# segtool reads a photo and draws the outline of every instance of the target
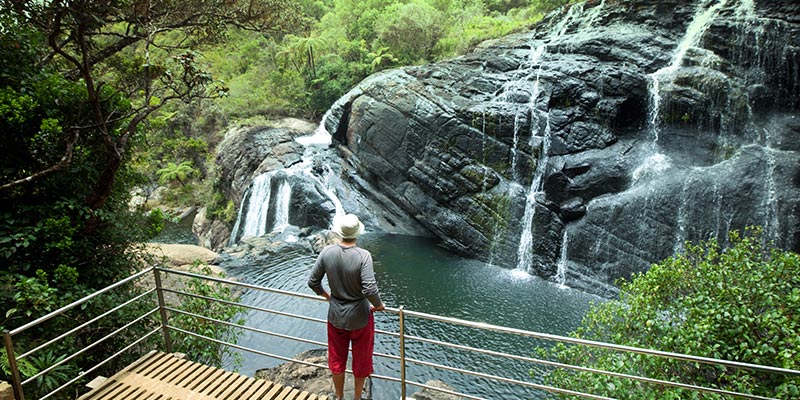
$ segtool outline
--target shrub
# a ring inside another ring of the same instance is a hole
[[[761,229],[749,227],[742,236],[736,230],[730,234],[730,246],[722,250],[715,239],[697,245],[687,244],[686,253],[676,255],[633,277],[631,281],[621,283],[621,299],[594,306],[573,336],[578,338],[797,370],[800,366],[800,265],[800,254],[775,249],[767,250],[762,243]],[[612,352],[580,346],[559,344],[550,349],[538,349],[539,355],[550,355],[565,363],[667,380],[785,399],[799,398],[800,377],[765,373],[741,369],[736,370],[633,354]],[[685,389],[663,387],[585,372],[555,370],[547,378],[549,382],[562,387],[623,399],[676,399],[700,397],[698,393],[688,394]],[[723,398],[718,395],[704,394],[702,398]]]

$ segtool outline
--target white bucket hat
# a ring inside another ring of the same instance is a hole
[[[358,236],[363,233],[365,228],[356,215],[352,214],[347,214],[343,216],[334,218],[332,230],[344,239],[354,239]]]

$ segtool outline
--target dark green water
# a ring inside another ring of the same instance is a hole
[[[358,244],[373,253],[376,274],[384,301],[388,306],[427,313],[552,334],[566,334],[576,328],[592,301],[602,301],[596,297],[549,283],[522,273],[458,257],[438,247],[428,239],[396,235],[364,235]],[[407,334],[469,346],[530,357],[535,346],[547,344],[533,339],[407,317],[406,324]],[[435,363],[534,382],[527,371],[532,369],[539,375],[544,371],[534,365],[411,341],[407,343],[407,356]],[[305,254],[286,253],[269,260],[267,265],[248,265],[226,266],[229,274],[243,281],[269,287],[311,294],[305,283],[315,257]],[[431,379],[441,379],[461,392],[492,399],[541,398],[543,394],[513,386],[412,364],[407,367],[407,379],[423,383]],[[248,326],[325,342],[325,327],[321,324],[252,311],[246,317]],[[248,291],[242,299],[244,303],[325,319],[327,303],[288,296],[275,295],[259,291]],[[240,340],[241,345],[289,357],[315,346],[257,334],[245,334]],[[252,376],[257,369],[275,366],[283,361],[244,353],[245,360],[238,370]],[[400,398],[400,385],[376,379],[374,398],[378,400]],[[376,313],[377,330],[397,332],[399,323],[397,315],[389,313]],[[399,362],[377,357],[375,374],[399,377]],[[398,355],[398,339],[379,334],[376,341],[376,352]],[[417,391],[418,387],[408,386],[408,396]]]

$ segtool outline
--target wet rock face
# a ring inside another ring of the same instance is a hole
[[[226,198],[238,206],[256,176],[268,171],[288,167],[300,162],[303,146],[293,139],[310,133],[315,126],[301,121],[288,119],[267,127],[236,127],[228,131],[218,148],[216,161],[218,175],[215,186]],[[206,218],[205,207],[198,215],[193,225],[193,231],[198,237],[201,245],[216,250],[224,248],[230,238],[232,225],[223,221]]]
[[[443,245],[466,255],[514,266],[527,259],[525,267],[549,280],[566,273],[566,285],[606,294],[614,293],[613,282],[681,250],[683,241],[718,238],[725,243],[728,231],[751,225],[764,225],[767,238],[782,247],[797,250],[800,159],[797,142],[800,81],[800,5],[792,1],[757,2],[754,9],[745,1],[728,1],[724,6],[699,9],[696,1],[607,1],[589,1],[554,13],[528,32],[484,43],[472,53],[446,62],[383,72],[370,77],[335,104],[325,123],[361,179],[442,240]]]

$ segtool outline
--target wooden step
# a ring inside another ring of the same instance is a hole
[[[318,396],[290,387],[279,385],[270,381],[257,379],[192,362],[170,354],[152,351],[113,376],[107,379],[94,389],[80,397],[79,400],[215,400],[219,399],[232,400],[328,400],[327,396]]]

